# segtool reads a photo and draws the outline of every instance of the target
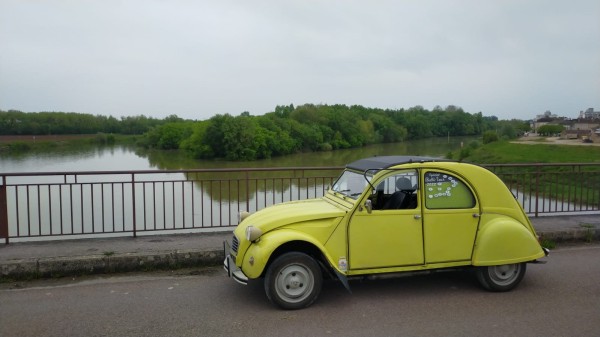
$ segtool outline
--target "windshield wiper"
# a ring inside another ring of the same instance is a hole
[[[345,199],[345,198],[349,196],[349,195],[344,192],[348,192],[352,191],[349,189],[345,189],[347,190],[338,190],[340,191],[334,190],[334,193],[338,194]]]

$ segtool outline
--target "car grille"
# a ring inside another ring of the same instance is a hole
[[[232,240],[232,244],[231,248],[233,252],[237,254],[237,253],[239,246],[239,242],[238,238],[234,235]]]

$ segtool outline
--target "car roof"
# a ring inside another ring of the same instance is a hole
[[[432,157],[416,156],[376,156],[374,157],[366,158],[355,161],[346,165],[347,168],[355,170],[362,171],[372,170],[377,171],[401,164],[417,162],[431,162],[448,161],[448,160],[437,158]]]

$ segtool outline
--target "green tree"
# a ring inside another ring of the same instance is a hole
[[[564,126],[560,125],[552,124],[547,124],[542,126],[537,129],[537,133],[544,136],[550,136],[559,134],[564,130]]]
[[[198,122],[193,122],[192,128],[190,136],[182,141],[180,148],[186,151],[194,158],[210,158],[214,155],[212,150],[209,145],[204,142],[205,133],[210,123],[209,121],[202,121]]]
[[[483,134],[483,140],[482,138],[483,144],[487,144],[496,141],[498,141],[499,138],[497,133],[495,131],[489,130],[490,131],[485,131]]]

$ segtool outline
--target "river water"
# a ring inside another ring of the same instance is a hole
[[[378,155],[417,155],[443,157],[449,152],[459,150],[462,144],[467,145],[475,137],[452,137],[450,138],[435,138],[397,143],[372,145],[360,148],[324,152],[302,153],[249,162],[235,162],[216,160],[198,160],[190,158],[184,153],[173,151],[148,151],[126,146],[108,146],[100,147],[86,146],[80,149],[54,149],[43,153],[35,152],[30,152],[19,154],[0,153],[0,173],[31,172],[60,172],[105,171],[183,169],[218,168],[263,167],[296,167],[319,166],[341,166],[358,159]]]
[[[11,177],[11,184],[18,182],[22,185],[7,187],[9,233],[11,237],[27,240],[56,235],[70,235],[78,237],[118,232],[122,235],[134,231],[152,231],[183,230],[189,228],[210,229],[235,225],[237,212],[241,210],[253,211],[282,201],[319,196],[328,187],[330,180],[305,177],[299,179],[268,176],[261,176],[249,183],[235,174],[231,181],[211,176],[203,178],[192,174],[175,173],[167,174],[159,170],[239,168],[338,167],[365,157],[389,155],[418,155],[444,158],[448,152],[456,152],[473,141],[474,137],[435,138],[398,143],[373,145],[355,149],[310,153],[303,153],[250,162],[234,162],[215,160],[195,160],[178,151],[148,151],[126,146],[99,147],[86,145],[78,149],[57,148],[44,152],[30,152],[19,154],[0,153],[0,173],[21,173],[80,172],[84,175],[72,174],[54,176],[41,174],[36,177]],[[158,170],[149,175],[161,177],[144,179],[144,174],[137,174],[133,184],[129,174],[105,174],[110,181],[88,182],[84,176],[87,171],[133,171],[137,170]],[[556,201],[543,198],[537,201],[554,209],[578,210],[583,208],[566,200]],[[530,192],[513,191],[528,213],[533,212]]]
[[[181,230],[189,227],[198,228],[232,226],[239,210],[253,211],[275,203],[304,197],[315,197],[324,191],[329,183],[326,179],[286,179],[262,176],[258,179],[245,183],[235,177],[231,180],[221,180],[213,175],[204,178],[177,173],[165,174],[137,174],[132,185],[130,175],[84,175],[91,171],[120,171],[236,168],[339,167],[358,159],[378,155],[418,155],[444,157],[448,152],[460,149],[461,143],[468,144],[473,138],[434,138],[424,140],[390,144],[379,144],[356,149],[311,153],[303,153],[250,162],[234,162],[215,160],[195,160],[178,151],[148,151],[126,146],[97,146],[83,145],[79,148],[55,148],[44,152],[34,151],[18,154],[0,153],[0,173],[40,173],[36,176],[12,177],[8,179],[7,197],[9,236],[26,240],[57,235],[74,235],[78,237],[107,233],[143,231]],[[66,175],[43,174],[54,172],[70,173]]]

